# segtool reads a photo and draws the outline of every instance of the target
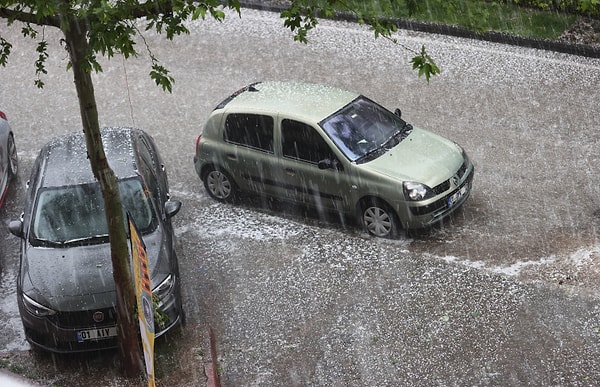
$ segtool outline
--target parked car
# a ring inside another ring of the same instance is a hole
[[[84,134],[80,132],[60,136],[47,143],[41,150],[34,164],[27,190],[25,208],[20,220],[12,221],[9,225],[10,232],[21,238],[20,266],[17,282],[17,297],[19,310],[27,340],[35,347],[54,352],[76,352],[112,348],[117,345],[115,293],[107,225],[100,185],[93,176],[87,155]],[[108,162],[117,176],[124,212],[131,215],[145,243],[151,274],[153,297],[157,297],[157,307],[164,321],[155,320],[155,336],[159,336],[181,323],[183,315],[179,273],[174,234],[171,219],[180,209],[181,203],[170,199],[167,175],[163,163],[153,139],[144,131],[128,128],[104,128],[101,133]]]
[[[10,126],[6,114],[0,110],[0,207],[1,207],[8,191],[9,183],[13,178],[17,176],[18,170],[18,160],[17,149],[15,144],[14,135]]]
[[[400,229],[426,228],[444,219],[464,203],[471,191],[474,167],[464,150],[457,144],[439,135],[411,125],[403,120],[399,108],[393,113],[362,95],[326,86],[291,82],[264,82],[252,84],[233,93],[213,110],[196,142],[195,169],[210,196],[217,200],[228,201],[243,191],[280,198],[284,200],[356,216],[360,223],[370,234],[380,237],[395,237]]]

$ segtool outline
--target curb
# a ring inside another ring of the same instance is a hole
[[[401,29],[466,38],[504,44],[557,52],[593,58],[600,58],[600,47],[596,47],[583,44],[569,43],[540,39],[527,38],[506,33],[490,31],[480,33],[471,31],[462,27],[415,21],[404,19],[386,19],[393,21],[396,26]],[[240,0],[241,7],[246,8],[282,13],[288,7],[278,2],[255,0]],[[356,23],[359,20],[353,15],[345,13],[337,13],[333,19]]]
[[[215,335],[212,329],[213,328],[209,328],[208,337],[209,335],[210,357],[210,361],[204,363],[204,369],[206,377],[206,387],[221,387],[219,372],[218,363],[218,358]]]

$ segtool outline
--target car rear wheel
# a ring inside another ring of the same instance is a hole
[[[381,201],[376,199],[370,199],[363,203],[361,214],[361,221],[364,228],[371,235],[384,238],[392,238],[398,235],[399,227],[399,222],[395,213],[388,205]]]
[[[208,172],[204,174],[204,184],[207,191],[211,197],[219,201],[230,201],[233,199],[235,192],[235,184],[227,173],[216,168],[212,167]]]
[[[11,178],[16,176],[18,172],[18,158],[17,149],[15,143],[14,138],[11,133],[8,138],[8,153],[9,157],[8,162],[8,173]]]

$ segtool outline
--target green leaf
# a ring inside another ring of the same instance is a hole
[[[8,56],[9,56],[11,51],[12,45],[2,37],[0,37],[0,63],[4,68],[6,65],[8,60]]]
[[[164,67],[156,63],[152,67],[150,74],[150,76],[155,82],[159,86],[161,86],[164,91],[172,92],[172,84],[175,81],[173,77],[169,75],[169,71]]]
[[[418,77],[425,76],[427,82],[429,83],[431,76],[440,74],[440,70],[431,57],[427,53],[423,44],[420,54],[412,58],[413,69],[418,70]]]
[[[206,7],[201,4],[193,11],[192,16],[192,20],[196,20],[199,18],[205,19],[208,11]]]
[[[45,64],[48,57],[47,48],[49,44],[45,41],[39,41],[35,51],[38,53],[38,57],[34,63],[35,69],[36,69],[35,73],[37,78],[33,83],[39,88],[43,88],[44,84],[40,79],[41,74],[47,74],[47,70],[45,68]]]

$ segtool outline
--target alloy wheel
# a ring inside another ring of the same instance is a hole
[[[374,204],[366,207],[363,212],[363,223],[368,233],[375,236],[385,238],[393,236],[396,231],[397,224],[394,218],[394,214],[381,205]]]
[[[206,187],[210,194],[215,198],[221,200],[226,200],[230,198],[232,193],[233,189],[232,183],[229,178],[226,174],[218,170],[213,170],[207,174],[206,179]]]

